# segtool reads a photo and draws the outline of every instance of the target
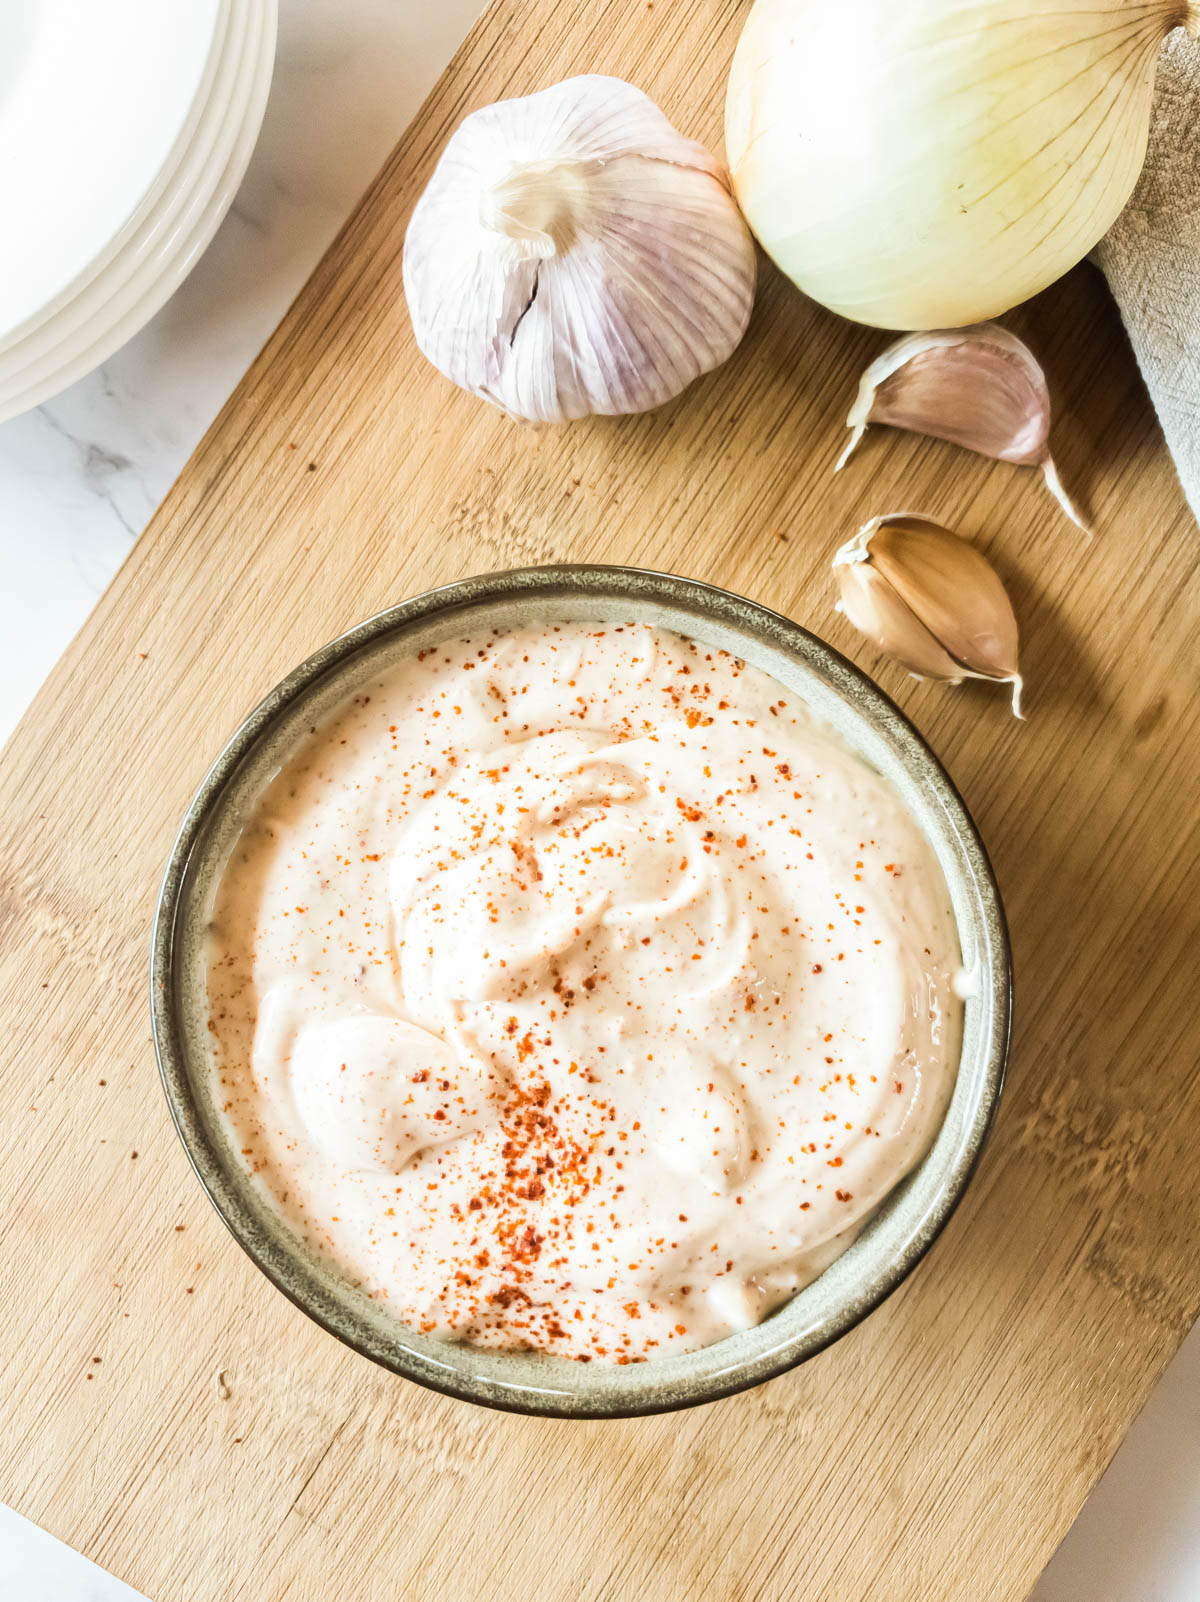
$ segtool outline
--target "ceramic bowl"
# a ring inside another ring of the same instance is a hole
[[[592,1417],[640,1415],[707,1402],[770,1379],[809,1358],[857,1324],[910,1274],[950,1216],[977,1162],[1001,1090],[1009,1032],[1011,993],[1010,954],[1001,903],[984,848],[960,797],[936,758],[897,707],[851,663],[793,622],[736,595],[687,579],[630,568],[567,566],[519,570],[466,579],[400,603],[329,643],[287,676],[246,719],[209,771],[188,810],[167,865],[152,938],[152,1022],[163,1082],[176,1127],[199,1178],[234,1237],[272,1282],[324,1328],[365,1355],[411,1380],[474,1403],[535,1414]],[[854,1243],[821,1276],[760,1324],[700,1350],[632,1365],[607,1367],[536,1354],[483,1350],[424,1337],[396,1320],[298,1243],[245,1173],[215,1103],[209,1055],[203,958],[206,921],[216,880],[256,797],[313,724],[392,660],[467,631],[571,620],[640,621],[680,632],[740,656],[800,696],[902,795],[939,859],[950,892],[966,968],[977,976],[966,1006],[957,1082],[941,1130],[925,1159],[883,1204]]]

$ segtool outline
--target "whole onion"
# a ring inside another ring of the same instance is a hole
[[[813,298],[848,318],[883,327],[910,330],[957,327],[990,319],[1047,286],[1080,260],[1105,233],[1129,198],[1145,155],[1156,61],[1161,41],[1178,24],[1200,32],[1200,0],[866,0],[852,9],[823,0],[756,0],[734,56],[726,108],[727,150],[736,196],[755,234],[779,267]]]

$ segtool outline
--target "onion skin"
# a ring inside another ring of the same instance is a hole
[[[1124,208],[1144,160],[1160,41],[1177,24],[1197,30],[1197,7],[1170,0],[874,0],[852,11],[824,0],[756,0],[734,55],[726,106],[726,143],[735,194],[754,233],[778,266],[815,300],[851,320],[900,331],[954,328],[991,319],[1046,287],[1086,255]]]

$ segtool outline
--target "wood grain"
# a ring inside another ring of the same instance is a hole
[[[947,447],[879,431],[837,479],[830,475],[855,378],[883,337],[833,320],[767,270],[748,340],[729,365],[657,415],[529,433],[448,386],[415,354],[401,293],[399,254],[406,216],[451,128],[472,106],[595,68],[643,85],[686,131],[719,144],[720,88],[744,8],[724,0],[504,0],[488,13],[201,447],[5,752],[0,791],[0,1497],[161,1602],[529,1597],[555,1602],[1007,1601],[1024,1596],[1196,1313],[1200,1296],[1197,776],[1197,541],[1103,285],[1084,268],[1010,320],[1044,355],[1058,402],[1059,467],[1094,515],[1097,539],[1081,540],[1030,471],[987,464]],[[397,598],[463,573],[555,558],[644,563],[723,583],[792,614],[877,671],[950,765],[993,853],[1015,936],[1019,1013],[1010,1084],[989,1151],[964,1206],[914,1279],[862,1327],[799,1372],[711,1408],[643,1422],[550,1422],[497,1416],[418,1391],[339,1347],[276,1294],[230,1241],[191,1176],[158,1087],[148,1029],[145,964],[153,897],[175,824],[207,762],[251,703],[288,668],[333,633]],[[831,612],[830,551],[869,514],[904,507],[927,509],[981,542],[1009,580],[1024,630],[1029,721],[1013,722],[1001,692],[919,686],[876,660]]]

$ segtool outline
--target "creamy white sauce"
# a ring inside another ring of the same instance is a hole
[[[697,1347],[758,1321],[827,1266],[932,1141],[953,1084],[960,1042],[959,953],[946,885],[919,828],[893,791],[773,679],[714,649],[649,627],[572,624],[447,643],[389,670],[315,732],[267,790],[227,865],[215,903],[208,983],[221,1097],[244,1158],[297,1234],[406,1322],[439,1336],[617,1362]]]

